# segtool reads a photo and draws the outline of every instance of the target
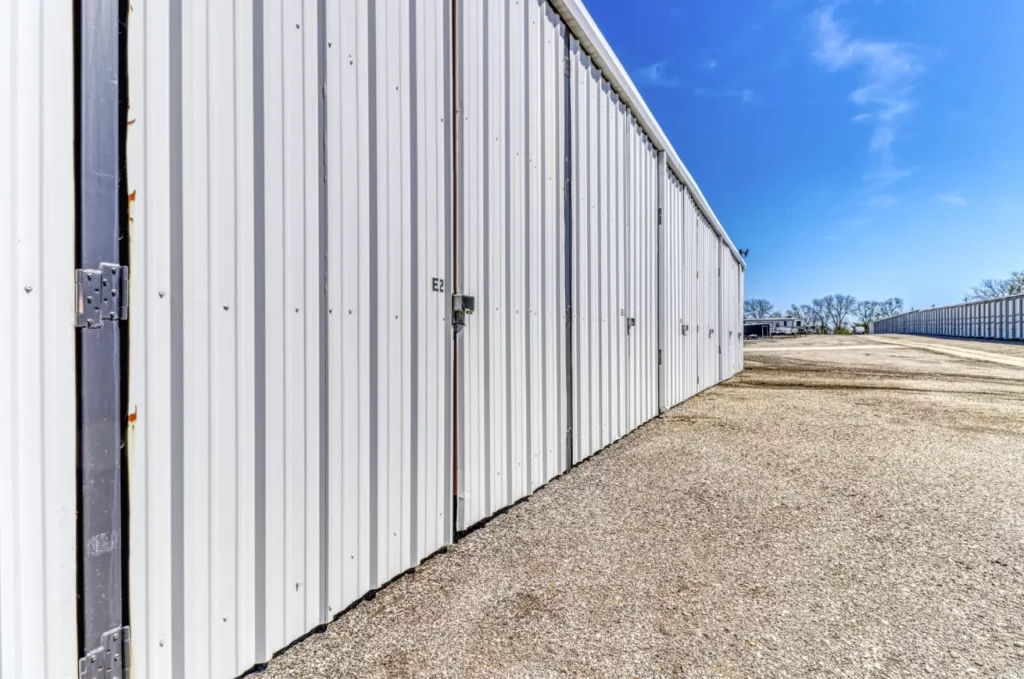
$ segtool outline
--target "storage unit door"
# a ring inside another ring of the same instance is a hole
[[[458,240],[457,291],[475,297],[475,310],[457,336],[458,376],[458,528],[467,528],[529,494],[566,469],[567,403],[564,200],[566,103],[564,65],[566,28],[555,11],[543,0],[512,3],[502,0],[458,2],[457,32],[458,57]]]

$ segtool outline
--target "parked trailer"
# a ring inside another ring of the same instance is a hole
[[[1024,340],[1024,294],[995,299],[979,301],[931,309],[913,311],[886,319],[873,321],[869,329],[871,334],[898,333],[981,339],[1014,340]]]
[[[0,51],[0,204],[10,207],[0,225],[0,264],[16,292],[3,297],[9,329],[0,335],[0,503],[0,676],[73,677],[198,678],[231,678],[248,670],[485,520],[649,420],[742,369],[743,260],[580,0],[266,0],[254,3],[147,0],[119,17],[124,2],[83,0],[78,13],[54,4],[11,0],[0,11],[0,21],[17,32],[19,49]],[[128,32],[122,54],[117,26]]]

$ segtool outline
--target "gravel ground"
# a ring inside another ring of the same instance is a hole
[[[894,344],[872,337],[824,337],[749,344],[745,373],[668,412],[435,557],[271,662],[262,677],[471,676],[966,676],[1024,677],[1024,368],[935,352],[945,341],[911,337]],[[1024,357],[1024,345],[994,345],[998,355]],[[958,342],[965,350],[986,352],[987,343]]]

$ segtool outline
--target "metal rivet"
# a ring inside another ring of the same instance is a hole
[[[87,274],[87,280],[93,280],[93,274]]]
[[[165,643],[165,641],[166,640],[163,639],[159,640],[159,645],[160,647],[164,647]]]
[[[299,313],[299,308],[295,308],[295,312],[298,313]]]
[[[165,297],[166,293],[164,290],[159,290],[158,292],[158,296],[162,298]]]
[[[229,305],[226,304],[222,306],[224,310],[229,310]]]
[[[224,615],[226,616],[223,616],[223,621],[226,622],[228,620],[228,616]]]
[[[300,24],[296,23],[295,25],[296,29],[299,29],[300,28]]]
[[[24,289],[26,293],[30,293],[33,289],[34,288],[30,285],[26,285],[24,288]]]
[[[91,296],[87,296],[86,298],[86,302],[90,304],[92,304],[94,300],[95,299]]]
[[[112,297],[116,297],[117,295],[117,291],[116,289],[111,291],[111,295]]]
[[[300,587],[300,583],[298,582],[296,582],[295,585],[295,590],[298,591]]]
[[[112,638],[114,642],[118,641],[118,635],[116,634],[114,634]]]

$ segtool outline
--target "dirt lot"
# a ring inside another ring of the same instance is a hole
[[[420,676],[911,676],[1024,676],[1024,346],[892,336],[789,339],[748,344],[746,371],[647,425],[396,582],[270,663],[265,677]]]

